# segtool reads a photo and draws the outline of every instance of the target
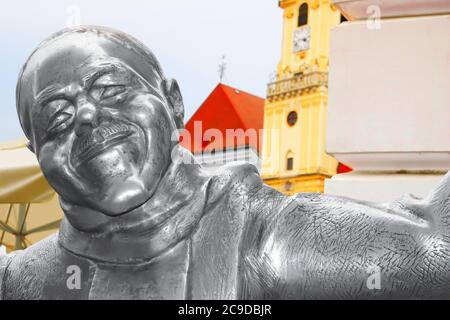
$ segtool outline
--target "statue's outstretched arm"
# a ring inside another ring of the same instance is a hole
[[[378,298],[423,298],[448,297],[450,290],[450,172],[423,200],[408,195],[388,204],[379,204],[323,194],[298,194],[292,197],[292,201],[278,212],[256,215],[246,235],[242,261],[244,296],[251,298]]]

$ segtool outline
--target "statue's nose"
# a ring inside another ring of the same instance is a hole
[[[86,99],[80,99],[78,102],[77,114],[75,122],[75,132],[78,136],[82,136],[91,131],[97,126],[97,114],[98,112],[96,106],[90,102]]]

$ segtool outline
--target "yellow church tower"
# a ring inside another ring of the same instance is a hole
[[[324,179],[336,174],[338,162],[325,152],[325,138],[327,107],[328,65],[329,39],[330,29],[345,19],[329,0],[281,0],[278,5],[284,10],[283,21],[283,30],[281,59],[278,65],[276,81],[268,84],[267,97],[265,104],[263,146],[261,174],[266,183],[280,191],[289,194],[300,192],[323,192]]]

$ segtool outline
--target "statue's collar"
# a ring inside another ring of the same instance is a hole
[[[61,222],[59,234],[59,242],[61,246],[73,253],[82,256],[98,261],[122,264],[146,262],[168,250],[180,241],[188,237],[199,221],[203,214],[211,177],[203,172],[200,165],[196,163],[191,153],[178,146],[178,155],[174,157],[172,162],[152,198],[140,207],[124,215],[110,219],[107,226],[98,232],[84,232],[74,228],[66,217]],[[190,165],[185,163],[190,161]]]

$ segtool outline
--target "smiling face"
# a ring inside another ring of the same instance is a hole
[[[142,204],[150,198],[170,163],[170,154],[173,144],[170,139],[172,131],[176,128],[170,103],[171,99],[164,88],[166,82],[157,68],[135,48],[130,48],[131,40],[123,46],[98,32],[74,32],[59,37],[42,46],[34,52],[24,68],[18,87],[18,108],[22,124],[30,139],[44,175],[64,201],[74,205],[91,208],[110,216],[120,215]]]

